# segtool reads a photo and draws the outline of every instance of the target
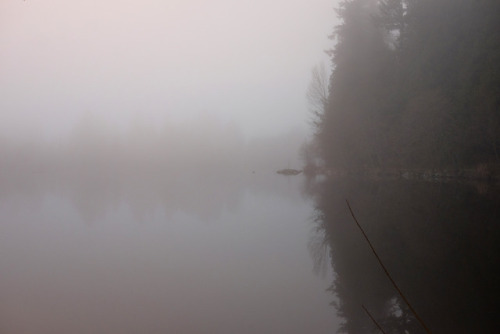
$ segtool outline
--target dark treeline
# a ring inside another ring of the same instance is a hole
[[[331,37],[336,43],[334,49],[329,52],[333,67],[330,78],[326,82],[327,87],[321,87],[321,75],[314,73],[309,95],[314,100],[317,114],[315,147],[328,169],[339,170],[405,168],[461,168],[500,162],[500,1],[491,0],[344,0],[340,4],[336,12],[341,20]]]

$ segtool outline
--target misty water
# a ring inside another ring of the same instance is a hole
[[[290,153],[276,141],[239,146],[248,160],[226,145],[238,145],[234,139],[214,150],[210,146],[216,136],[209,141],[196,141],[196,150],[183,137],[182,150],[168,144],[170,152],[162,152],[151,143],[124,148],[106,145],[105,139],[94,145],[89,142],[69,145],[68,149],[57,147],[42,148],[34,144],[0,146],[3,158],[0,171],[0,332],[5,334],[28,333],[302,333],[312,331],[316,333],[330,333],[337,323],[330,305],[331,296],[325,292],[330,280],[315,274],[308,246],[312,228],[311,219],[313,209],[311,200],[301,193],[303,178],[278,175],[274,167],[287,167],[288,162],[280,156]]]
[[[436,333],[462,333],[485,332],[494,327],[496,304],[499,294],[497,270],[500,234],[498,227],[500,195],[495,187],[484,184],[413,182],[409,181],[309,180],[302,175],[290,177],[276,174],[276,170],[290,153],[286,148],[291,139],[275,140],[240,146],[234,140],[208,143],[203,149],[192,149],[183,141],[183,150],[172,149],[163,155],[152,143],[135,150],[134,145],[108,144],[104,141],[44,149],[35,145],[0,146],[3,158],[0,173],[0,332],[8,334],[27,333],[332,333],[343,327],[349,333],[372,333],[377,327],[363,310],[363,305],[388,333],[423,333],[422,329],[383,273],[349,213],[345,200],[349,200],[356,215],[395,280],[429,327]]]

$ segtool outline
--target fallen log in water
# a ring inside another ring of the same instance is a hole
[[[276,173],[284,175],[297,175],[303,172],[301,171],[303,170],[297,170],[288,168],[286,169],[282,169],[277,171]]]

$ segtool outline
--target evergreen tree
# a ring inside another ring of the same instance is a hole
[[[395,167],[420,168],[461,168],[487,162],[500,162],[500,2],[490,0],[345,0],[340,3],[337,13],[341,21],[330,38],[336,41],[335,47],[329,53],[333,67],[329,82],[328,97],[317,126],[320,151],[328,168],[345,170]]]
[[[324,145],[325,159],[330,166],[338,168],[348,168],[378,165],[381,151],[380,143],[383,126],[384,98],[387,92],[386,86],[380,84],[387,80],[391,62],[391,52],[384,40],[384,36],[376,26],[373,16],[377,12],[376,1],[370,0],[348,0],[342,2],[337,12],[342,22],[335,30],[331,37],[337,41],[335,48],[329,53],[333,64],[333,70],[330,82],[329,98],[323,119],[324,124],[321,129],[321,140]]]

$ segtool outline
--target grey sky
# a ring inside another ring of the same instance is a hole
[[[259,0],[245,1],[223,0],[206,1],[198,0],[154,1],[104,0],[96,1],[32,0],[22,1],[0,0],[0,131],[7,136],[30,133],[53,136],[66,133],[86,113],[91,113],[118,127],[125,127],[136,118],[155,124],[196,118],[201,114],[234,124],[245,134],[252,136],[286,131],[291,128],[307,128],[307,104],[305,96],[311,69],[315,64],[326,59],[323,51],[332,45],[327,37],[335,23],[335,0]]]

